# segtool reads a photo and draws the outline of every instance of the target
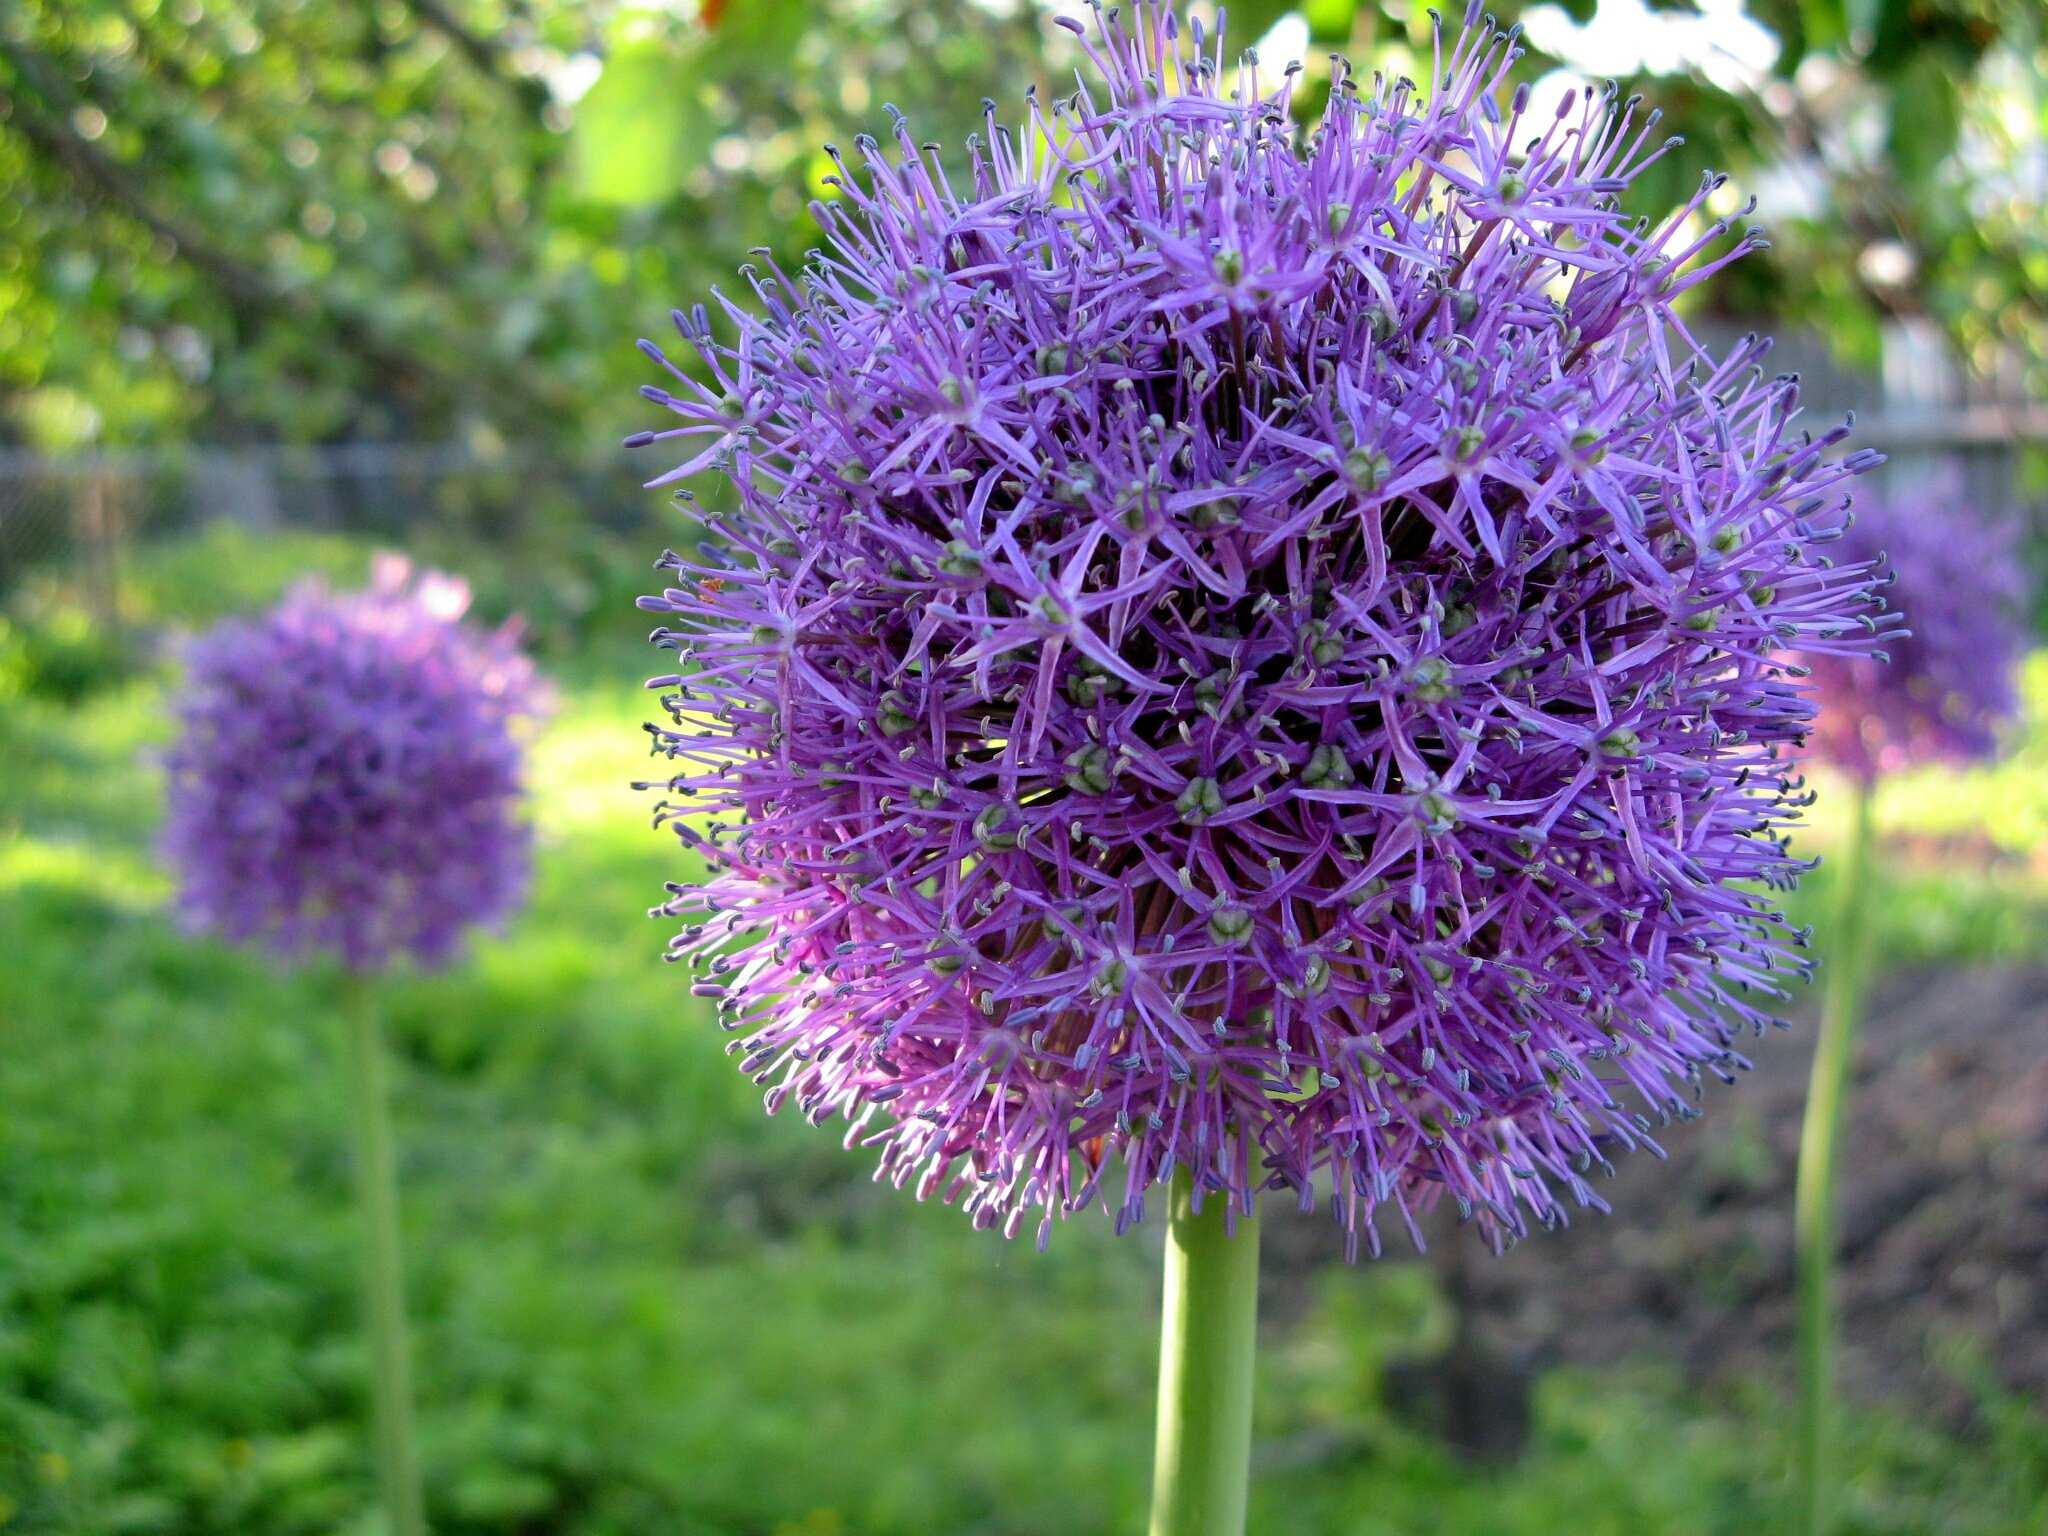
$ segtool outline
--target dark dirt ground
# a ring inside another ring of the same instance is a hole
[[[2048,968],[1894,973],[1868,997],[1841,1149],[1838,1217],[1844,1389],[1963,1424],[1972,1416],[1972,1395],[1948,1363],[1957,1339],[1968,1339],[2004,1387],[2048,1404]],[[1663,1356],[1696,1380],[1764,1374],[1789,1384],[1793,1376],[1792,1207],[1796,1153],[1815,1029],[1810,1008],[1793,1029],[1753,1043],[1754,1069],[1733,1088],[1710,1089],[1704,1119],[1660,1134],[1668,1162],[1637,1152],[1601,1188],[1614,1214],[1576,1213],[1569,1229],[1533,1235],[1499,1260],[1437,1212],[1428,1258],[1449,1288],[1469,1296],[1469,1359],[1493,1385],[1481,1401],[1428,1408],[1458,1438],[1478,1449],[1506,1450],[1519,1438],[1520,1406],[1497,1385],[1557,1364],[1599,1365],[1627,1357]],[[1280,1276],[1307,1274],[1329,1234],[1314,1222],[1279,1222],[1267,1234]],[[1437,1397],[1446,1391],[1441,1363],[1417,1375]],[[1292,1303],[1283,1279],[1271,1301],[1282,1312]]]

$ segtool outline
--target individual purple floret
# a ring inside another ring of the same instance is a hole
[[[180,908],[192,924],[291,955],[330,951],[354,969],[373,968],[401,954],[427,964],[447,960],[471,925],[502,921],[523,899],[532,835],[521,814],[523,753],[517,725],[540,707],[543,694],[510,626],[491,633],[460,622],[470,598],[466,583],[431,572],[415,578],[403,558],[382,556],[368,591],[338,595],[307,582],[262,617],[225,621],[189,647],[189,679],[177,706],[181,732],[167,759],[169,806],[163,846],[181,878]]]
[[[1811,744],[1816,756],[1867,784],[1889,772],[1931,761],[1969,762],[1994,756],[2002,729],[2018,711],[2015,670],[2026,645],[2024,567],[2013,522],[1986,519],[1969,506],[1956,477],[1947,474],[1907,496],[1858,495],[1835,557],[1894,572],[1887,599],[1910,615],[1911,632],[1887,640],[1888,662],[1869,656],[1821,655],[1807,658],[1821,707]]]
[[[657,484],[717,468],[737,496],[646,607],[684,665],[656,680],[671,719],[653,741],[676,765],[658,811],[712,866],[708,885],[671,887],[676,941],[767,1097],[880,1150],[881,1174],[1011,1232],[1104,1199],[1122,1230],[1177,1164],[1246,1211],[1261,1189],[1329,1200],[1350,1252],[1447,1195],[1498,1244],[1598,1198],[1586,1178],[1744,1064],[1733,1048],[1806,963],[1767,896],[1803,870],[1783,842],[1804,801],[1787,775],[1813,706],[1778,654],[1862,654],[1880,629],[1868,566],[1821,558],[1850,477],[1875,459],[1795,430],[1796,382],[1762,373],[1762,340],[1712,359],[1673,314],[1677,299],[1759,242],[1701,213],[1719,180],[1652,225],[1622,214],[1616,196],[1668,147],[1633,100],[1575,95],[1542,122],[1507,85],[1515,38],[1475,19],[1430,61],[1435,90],[1340,72],[1316,129],[1290,124],[1291,73],[1225,72],[1220,41],[1144,3],[1086,36],[1080,89],[1011,132],[990,116],[955,172],[898,123],[893,158],[867,138],[818,213],[830,243],[798,277],[751,271],[752,308],[720,300],[737,340],[715,341],[703,310],[676,319],[702,367],[647,395],[674,413],[691,456]]]

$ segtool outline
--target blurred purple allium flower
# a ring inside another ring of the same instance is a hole
[[[1177,1162],[1245,1209],[1262,1188],[1329,1200],[1351,1250],[1447,1194],[1498,1242],[1598,1199],[1586,1177],[1741,1066],[1735,1036],[1764,1027],[1800,941],[1762,895],[1800,872],[1783,839],[1803,802],[1785,764],[1813,712],[1776,653],[1859,654],[1876,641],[1868,567],[1818,558],[1849,477],[1875,459],[1795,431],[1796,382],[1763,374],[1764,341],[1712,359],[1674,317],[1673,301],[1757,243],[1700,213],[1719,179],[1654,225],[1623,216],[1616,195],[1666,149],[1633,101],[1577,95],[1540,123],[1506,87],[1514,40],[1475,20],[1431,61],[1436,90],[1339,74],[1320,126],[1303,135],[1255,64],[1229,85],[1216,39],[1142,3],[1082,41],[1093,72],[1014,135],[990,118],[955,174],[897,124],[898,157],[867,140],[818,214],[830,241],[799,277],[750,271],[754,308],[720,301],[737,341],[715,342],[703,310],[676,318],[703,369],[646,394],[672,411],[697,452],[657,483],[719,468],[738,495],[648,608],[687,665],[656,680],[671,719],[653,743],[679,765],[658,811],[714,870],[659,909],[690,920],[675,941],[767,1096],[880,1149],[881,1173],[1011,1231],[1104,1198],[1123,1229]]]
[[[404,954],[427,964],[448,959],[469,926],[503,920],[524,897],[532,835],[521,813],[523,752],[518,727],[545,699],[511,626],[489,633],[460,621],[470,599],[466,583],[434,572],[415,577],[403,558],[380,556],[367,591],[337,595],[306,582],[261,617],[225,621],[189,646],[187,683],[176,707],[181,731],[167,759],[168,811],[163,847],[181,879],[180,906],[187,921],[233,939],[259,941],[288,956],[327,950],[359,970]]]
[[[1821,710],[1810,742],[1816,756],[1867,784],[1885,773],[1931,761],[1967,762],[1995,755],[2001,730],[2018,710],[2015,670],[2025,648],[2026,577],[2014,522],[1987,519],[1970,506],[1955,475],[1942,475],[1910,495],[1857,494],[1851,522],[1836,549],[1836,558],[1894,572],[1887,600],[1910,616],[1911,633],[1888,638],[1885,661],[1875,656],[1830,654],[1798,658],[1810,665]]]

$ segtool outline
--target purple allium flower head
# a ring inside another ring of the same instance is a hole
[[[182,729],[167,759],[169,805],[163,847],[181,878],[180,904],[187,921],[237,940],[255,940],[287,955],[329,951],[353,968],[373,968],[400,954],[431,964],[450,957],[469,925],[503,920],[523,899],[532,837],[521,813],[523,752],[517,726],[543,704],[543,694],[510,626],[491,633],[460,622],[470,597],[464,582],[431,572],[415,578],[404,559],[381,556],[367,591],[337,595],[307,582],[262,616],[225,621],[189,646],[187,683],[176,709]]]
[[[2014,673],[2026,643],[2024,612],[2026,581],[2014,523],[1984,518],[1969,506],[1956,476],[1944,474],[1910,495],[1859,494],[1835,557],[1887,570],[1893,578],[1887,599],[1910,616],[1911,631],[1888,638],[1885,656],[1826,654],[1807,658],[1821,708],[1811,742],[1816,756],[1868,784],[1884,773],[1931,761],[1967,762],[1995,755],[2000,732],[2019,707]]]
[[[1081,88],[1011,132],[990,117],[956,172],[897,124],[895,155],[866,139],[818,214],[830,242],[798,276],[751,271],[752,305],[720,301],[737,339],[717,342],[702,310],[676,319],[700,366],[647,395],[673,412],[694,453],[663,481],[719,467],[738,495],[647,608],[687,665],[657,680],[671,719],[654,741],[678,765],[660,807],[713,869],[660,910],[689,920],[676,940],[768,1097],[879,1149],[882,1174],[1011,1232],[1102,1199],[1123,1229],[1177,1163],[1246,1210],[1260,1189],[1329,1202],[1352,1250],[1447,1194],[1498,1243],[1597,1198],[1586,1176],[1743,1064],[1733,1049],[1804,962],[1764,889],[1796,878],[1783,835],[1801,803],[1784,761],[1812,714],[1778,652],[1860,653],[1876,640],[1869,569],[1819,558],[1848,477],[1873,459],[1795,430],[1796,382],[1762,373],[1763,341],[1711,358],[1673,315],[1674,300],[1757,243],[1702,215],[1714,177],[1679,211],[1640,226],[1615,205],[1632,176],[1668,149],[1632,100],[1576,95],[1540,122],[1506,86],[1515,43],[1476,18],[1431,60],[1433,90],[1341,73],[1313,132],[1289,123],[1289,75],[1225,74],[1218,40],[1145,3],[1085,35]]]

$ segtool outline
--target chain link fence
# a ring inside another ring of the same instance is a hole
[[[626,455],[583,466],[536,462],[517,454],[488,456],[446,445],[351,444],[316,447],[197,448],[55,457],[0,449],[0,610],[31,583],[61,588],[75,597],[100,625],[119,626],[125,578],[155,545],[224,520],[260,538],[266,532],[340,533],[399,545],[449,550],[479,547],[516,566],[523,555],[538,565],[575,531],[671,538],[674,530],[654,531],[662,498],[640,489]]]

